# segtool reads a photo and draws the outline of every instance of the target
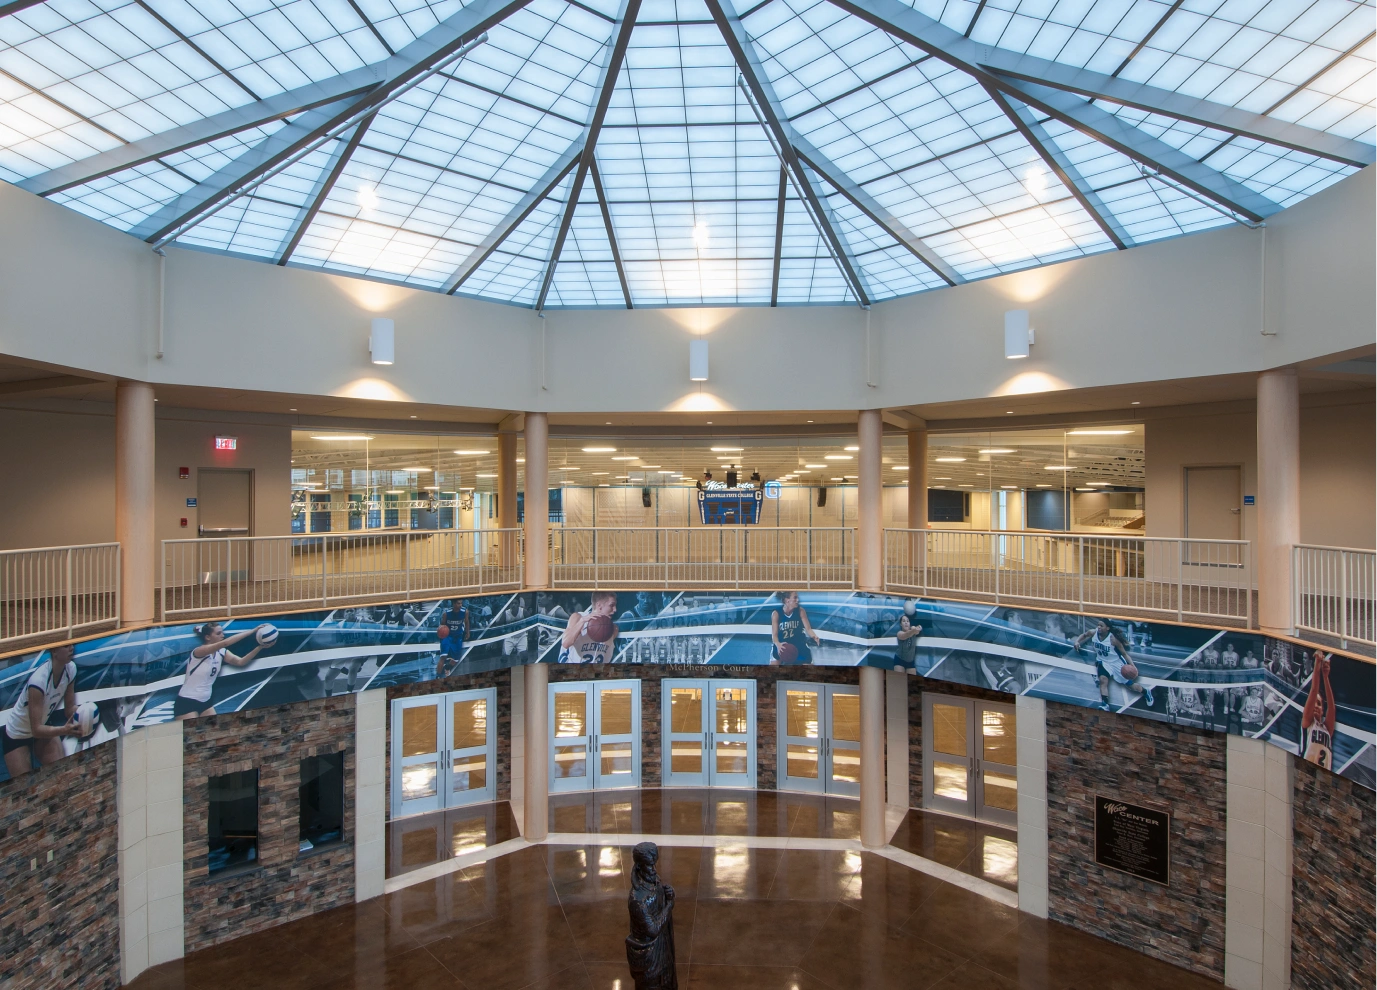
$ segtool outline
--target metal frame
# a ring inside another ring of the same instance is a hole
[[[615,231],[606,195],[595,159],[590,166],[590,173],[598,201],[615,267],[627,309],[634,309],[626,273],[617,243]]]
[[[357,124],[347,141],[341,141],[334,154],[331,166],[320,178],[307,205],[300,210],[275,263],[280,266],[286,265],[357,149],[376,115],[371,113]]]

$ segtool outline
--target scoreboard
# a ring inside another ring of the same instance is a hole
[[[701,522],[705,525],[752,525],[758,523],[764,494],[761,488],[728,488],[706,487],[698,491],[698,502]]]

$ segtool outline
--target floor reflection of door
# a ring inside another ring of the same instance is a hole
[[[779,787],[783,790],[796,790],[854,796],[860,793],[860,702],[858,686],[780,681],[778,687],[779,763]]]
[[[924,809],[949,812],[998,823],[1017,824],[1017,752],[1015,706],[925,693],[923,722],[924,784]]]
[[[496,689],[475,690],[395,700],[392,705],[392,818],[496,800]]]
[[[636,679],[563,683],[549,685],[551,741],[550,764],[551,792],[631,787],[640,785],[640,682]]]
[[[756,682],[752,680],[700,679],[667,679],[662,680],[662,724],[664,728],[666,757],[664,762],[663,779],[666,786],[700,786],[755,787],[756,780]]]

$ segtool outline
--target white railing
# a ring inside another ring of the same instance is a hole
[[[785,528],[716,526],[679,528],[556,528],[551,531],[551,581],[555,588],[678,588],[851,589],[855,580],[855,530],[848,528]]]
[[[998,602],[1045,603],[1071,606],[1080,611],[1102,608],[1123,612],[1229,620],[1251,625],[1253,575],[1248,541],[1231,541],[1016,532],[886,529],[885,534],[885,578],[887,590]]]
[[[15,644],[30,637],[61,633],[69,637],[102,625],[118,625],[120,617],[120,546],[117,542],[96,544],[4,551],[0,552],[0,646]]]
[[[1293,617],[1297,633],[1317,633],[1336,638],[1345,649],[1351,641],[1377,646],[1377,551],[1308,545],[1296,545],[1292,553]]]
[[[519,588],[522,577],[522,545],[520,529],[391,532],[387,533],[165,540],[162,546],[162,614],[164,618],[233,614],[279,609],[404,599]]]

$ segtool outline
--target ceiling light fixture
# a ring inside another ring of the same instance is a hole
[[[624,455],[620,456],[615,456],[609,459],[615,461],[631,461],[638,460],[638,457],[629,455]]]
[[[842,455],[833,454],[835,455],[825,455],[824,460],[831,460],[835,461],[840,460],[850,460],[855,459],[853,455],[840,454]]]
[[[1067,431],[1067,435],[1074,436],[1119,436],[1132,434],[1134,430],[1130,428],[1128,429],[1076,429]]]
[[[374,438],[368,435],[358,435],[340,434],[338,435],[311,435],[310,439],[324,441],[368,441]]]
[[[485,479],[492,479],[497,477],[497,475],[493,473],[479,473],[475,476],[478,478]]]
[[[893,466],[893,470],[898,471],[909,471],[910,467],[906,465]]]
[[[586,453],[615,453],[618,448],[612,447],[583,447],[582,451]]]
[[[1051,471],[1070,471],[1074,470],[1074,467],[1069,465],[1046,465],[1044,470]]]
[[[1009,448],[985,448],[978,451],[981,454],[991,455],[1015,453],[1015,449]]]
[[[825,464],[814,464],[810,463],[804,465],[805,468],[810,469],[822,469],[828,466]]]
[[[467,449],[465,450],[457,450],[453,451],[454,454],[462,456],[487,456],[490,452],[486,450]],[[519,459],[517,463],[521,463],[523,459]]]
[[[934,461],[941,463],[960,463],[966,461],[966,457],[948,456],[941,457],[936,457]]]
[[[734,446],[715,446],[710,448],[710,451],[714,453],[719,453],[740,452],[744,450],[744,447]]]
[[[426,467],[404,467],[399,470],[401,470],[412,473],[425,473],[432,472],[433,469]]]
[[[845,451],[852,452],[858,452],[860,448],[856,445],[850,445],[843,448]]]

